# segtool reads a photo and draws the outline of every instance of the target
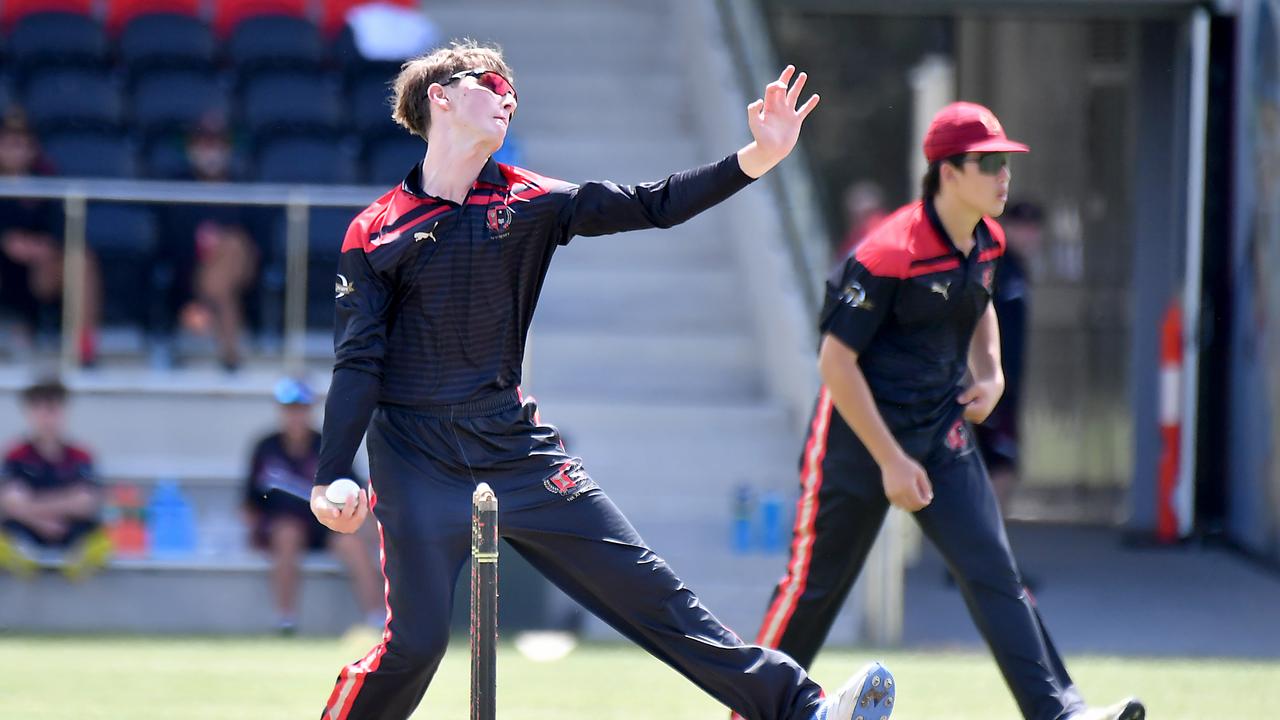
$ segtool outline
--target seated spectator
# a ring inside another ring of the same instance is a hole
[[[328,549],[337,554],[348,570],[356,599],[365,615],[367,624],[381,630],[386,620],[380,581],[373,564],[367,534],[335,534],[320,524],[310,510],[310,499],[320,447],[320,434],[312,425],[313,393],[304,382],[285,378],[275,385],[275,398],[280,407],[280,429],[258,441],[254,448],[247,480],[245,502],[253,546],[270,553],[272,560],[271,584],[276,603],[278,629],[282,634],[291,635],[296,631],[298,589],[300,582],[300,563],[305,552]]]
[[[29,346],[38,331],[56,332],[61,325],[64,267],[62,210],[59,201],[29,198],[0,198],[0,314],[17,325],[21,342]],[[40,158],[39,146],[21,110],[10,109],[0,121],[0,177],[32,176],[45,174]],[[87,255],[82,309],[84,326],[79,341],[79,358],[82,364],[91,365],[96,361],[96,333],[100,315],[101,293],[98,265],[91,253]]]
[[[173,300],[182,329],[199,334],[212,334],[217,344],[219,361],[227,371],[237,370],[241,362],[240,340],[244,325],[244,298],[257,274],[259,252],[250,232],[252,214],[247,208],[231,205],[174,204],[167,207],[163,219],[166,258],[175,271]],[[189,133],[186,143],[188,171],[185,179],[209,182],[229,182],[237,179],[232,139],[222,117],[212,116],[203,120]]]
[[[35,570],[38,555],[50,552],[61,554],[64,561],[63,570],[68,577],[77,579],[102,566],[110,555],[111,545],[100,523],[103,490],[96,481],[90,453],[66,441],[64,433],[67,390],[59,381],[45,381],[27,388],[21,396],[31,435],[6,454],[0,482],[0,516],[3,530],[0,534],[0,566],[20,575],[29,575]]]

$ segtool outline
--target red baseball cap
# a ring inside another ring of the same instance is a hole
[[[999,121],[989,109],[981,105],[967,102],[955,102],[946,106],[935,115],[925,135],[923,147],[927,162],[932,163],[951,156],[972,152],[1029,152],[1029,146],[1009,139]]]

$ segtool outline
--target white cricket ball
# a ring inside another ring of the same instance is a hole
[[[332,504],[339,507],[343,506],[349,499],[353,499],[358,496],[361,487],[355,482],[348,478],[340,478],[328,485],[325,494],[327,500]]]

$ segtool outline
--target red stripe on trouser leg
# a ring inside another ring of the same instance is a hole
[[[801,494],[798,500],[791,555],[786,574],[778,584],[773,601],[765,616],[756,644],[771,648],[776,648],[804,591],[810,565],[818,505],[818,496],[822,483],[822,465],[825,454],[832,404],[829,392],[825,386],[821,390],[804,451],[801,475]],[[734,713],[729,720],[746,720],[741,716]]]
[[[378,522],[380,563],[384,581],[384,605],[386,609],[386,619],[381,641],[360,660],[343,668],[333,691],[326,705],[324,720],[346,720],[368,674],[376,671],[391,639],[390,623],[392,618],[392,610],[389,602],[390,582],[386,575],[386,563],[385,540],[383,528]]]
[[[819,507],[818,497],[823,479],[822,465],[827,447],[827,436],[832,409],[830,393],[824,386],[821,390],[805,449],[801,478],[801,494],[798,500],[790,562],[786,574],[778,585],[773,602],[766,615],[757,640],[758,644],[772,648],[777,646],[806,587],[814,540],[814,530]]]

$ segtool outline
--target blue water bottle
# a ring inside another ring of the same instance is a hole
[[[778,491],[770,490],[762,494],[759,504],[760,532],[760,544],[761,550],[767,553],[773,553],[780,552],[783,548],[783,497]]]
[[[732,520],[732,549],[735,554],[745,554],[750,551],[752,542],[751,531],[752,509],[752,490],[747,484],[741,484],[735,488],[733,497]]]
[[[196,546],[195,515],[193,509],[176,481],[162,480],[157,482],[152,492],[148,510],[149,530],[151,551],[154,555],[168,557],[188,555],[195,552]]]

